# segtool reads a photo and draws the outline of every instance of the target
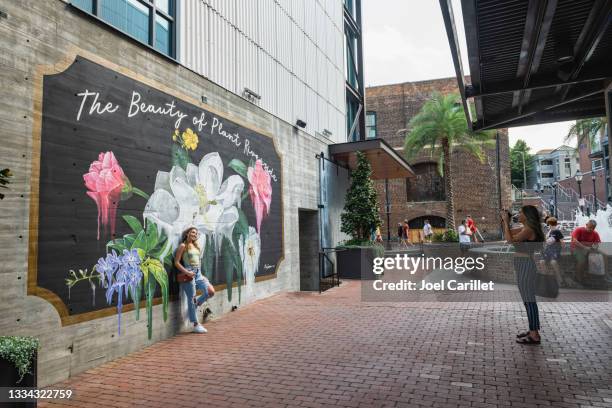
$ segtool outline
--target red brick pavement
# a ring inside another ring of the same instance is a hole
[[[515,343],[514,336],[526,326],[524,309],[521,303],[364,303],[360,301],[360,283],[353,280],[323,294],[291,293],[281,294],[245,307],[207,324],[208,334],[182,334],[52,386],[73,389],[75,394],[71,400],[40,403],[39,406],[116,407],[292,407],[518,407],[527,408],[612,407],[612,330],[603,320],[612,318],[612,303],[542,303],[541,310],[543,344],[539,346],[522,346]]]

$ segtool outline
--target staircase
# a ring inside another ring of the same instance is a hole
[[[518,211],[522,205],[529,204],[535,205],[541,209],[551,211],[554,206],[554,189],[547,187],[542,191],[531,190],[527,189],[524,190],[512,185],[512,196],[513,200],[512,207],[513,211]],[[575,217],[575,212],[579,207],[579,194],[573,188],[565,187],[558,185],[556,202],[557,206],[557,217],[560,222],[572,222]],[[591,212],[594,207],[595,197],[591,194],[583,196],[586,205],[585,212],[588,208]],[[597,199],[598,208],[605,208],[606,204]]]

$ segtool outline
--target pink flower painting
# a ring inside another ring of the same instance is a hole
[[[98,211],[98,232],[97,239],[100,240],[100,224],[107,230],[110,221],[110,228],[111,236],[113,236],[115,231],[115,223],[116,213],[122,190],[126,183],[126,178],[122,169],[116,159],[112,151],[100,153],[97,160],[91,163],[89,168],[89,172],[83,175],[84,182],[88,190],[86,194],[95,201]]]
[[[261,160],[257,160],[254,168],[249,166],[247,175],[250,185],[249,190],[249,194],[255,210],[257,228],[257,232],[260,233],[261,222],[265,214],[269,216],[272,195],[271,178],[268,172],[264,170]]]

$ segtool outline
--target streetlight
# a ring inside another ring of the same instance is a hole
[[[558,218],[557,201],[557,187],[558,183],[556,181],[552,184],[554,191],[554,217],[557,218]]]
[[[579,194],[579,204],[581,212],[582,214],[584,211],[582,200],[582,197],[581,184],[583,177],[583,175],[579,169],[576,171],[575,178],[578,186]]]
[[[593,209],[594,207],[594,214],[597,214],[598,207],[596,191],[596,175],[594,171],[592,173],[593,190],[594,200]]]

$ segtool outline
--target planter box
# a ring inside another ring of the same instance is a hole
[[[17,383],[19,378],[19,374],[17,369],[12,362],[0,358],[0,387],[20,388],[27,387],[37,387],[37,354],[35,353],[32,360],[30,370],[33,374],[25,374],[21,382]],[[37,402],[26,402],[10,403],[0,403],[0,407],[6,407],[25,408],[36,407]]]
[[[342,279],[359,279],[370,280],[377,279],[377,275],[372,272],[373,260],[375,256],[373,248],[367,247],[362,247],[360,248],[350,248],[339,250],[336,254],[338,275]]]

